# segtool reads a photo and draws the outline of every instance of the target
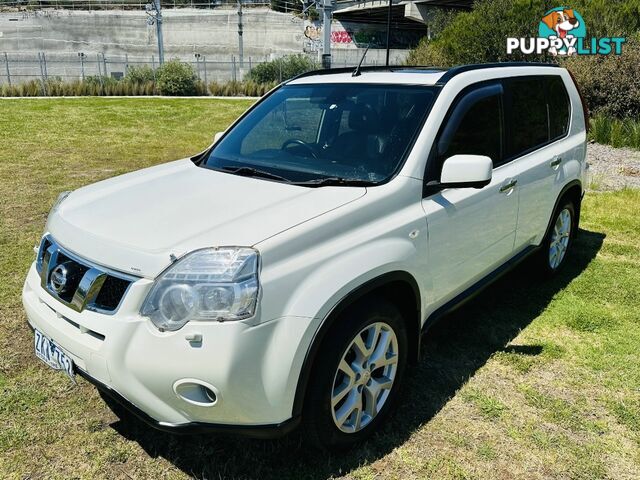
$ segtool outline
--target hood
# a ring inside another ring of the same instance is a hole
[[[93,184],[73,192],[50,218],[46,228],[60,244],[71,251],[100,265],[150,278],[155,277],[170,264],[170,255],[180,256],[193,250],[211,246],[251,246],[292,227],[360,198],[367,192],[364,187],[332,187],[310,188],[260,179],[244,177],[199,167],[187,159],[142,170]]]

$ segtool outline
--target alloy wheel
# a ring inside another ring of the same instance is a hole
[[[564,259],[570,241],[571,227],[572,222],[571,213],[568,208],[564,208],[559,214],[556,220],[551,236],[548,255],[549,265],[553,271],[558,268]]]
[[[383,322],[377,322],[367,326],[358,333],[344,352],[334,377],[331,395],[331,407],[334,423],[344,433],[355,433],[366,427],[378,414],[388,399],[398,370],[398,341],[395,333],[389,325]]]

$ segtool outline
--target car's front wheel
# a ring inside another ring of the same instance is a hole
[[[314,367],[305,404],[305,420],[308,435],[315,444],[332,450],[348,448],[370,436],[378,427],[389,413],[397,398],[406,365],[408,345],[406,327],[401,314],[395,306],[388,302],[374,301],[348,310],[337,321],[336,327],[328,333]]]

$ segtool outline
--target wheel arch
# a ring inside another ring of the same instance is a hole
[[[576,238],[578,232],[580,213],[581,204],[583,193],[583,189],[580,180],[575,179],[565,185],[561,191],[557,198],[550,216],[543,240],[547,237],[552,227],[555,213],[562,202],[566,200],[571,200],[574,205],[575,210],[575,214],[572,237]]]
[[[354,289],[339,301],[324,318],[316,332],[303,362],[294,397],[293,412],[294,417],[301,415],[303,410],[304,402],[311,373],[320,348],[335,325],[337,320],[347,309],[371,296],[382,297],[388,300],[399,308],[407,324],[409,344],[409,361],[416,362],[419,356],[421,331],[421,299],[419,287],[413,275],[405,271],[395,271],[385,273],[366,282]]]

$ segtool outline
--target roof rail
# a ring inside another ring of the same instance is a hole
[[[501,62],[497,63],[472,64],[456,66],[448,69],[442,77],[437,81],[435,85],[442,86],[457,75],[470,71],[491,68],[514,67],[559,67],[559,65],[554,63],[532,62]]]
[[[382,66],[361,66],[359,72],[387,72],[402,71],[415,73],[420,72],[426,73],[445,72],[435,84],[437,86],[442,86],[457,75],[470,71],[491,68],[518,67],[559,67],[559,65],[554,63],[532,62],[501,62],[497,63],[472,64],[456,66],[448,69],[439,67],[427,66],[398,65]],[[284,82],[285,84],[298,79],[310,76],[349,73],[353,73],[355,66],[345,67],[315,70],[302,73]]]
[[[391,65],[387,66],[363,66],[359,68],[359,72],[373,72],[377,71],[380,72],[387,71],[389,72],[406,70],[413,71],[423,71],[424,73],[439,72],[446,71],[446,68],[435,67],[431,66],[420,66],[398,65]],[[318,75],[338,74],[347,73],[353,73],[355,66],[345,67],[325,69],[314,70],[302,73],[286,81],[285,83],[301,78]]]

